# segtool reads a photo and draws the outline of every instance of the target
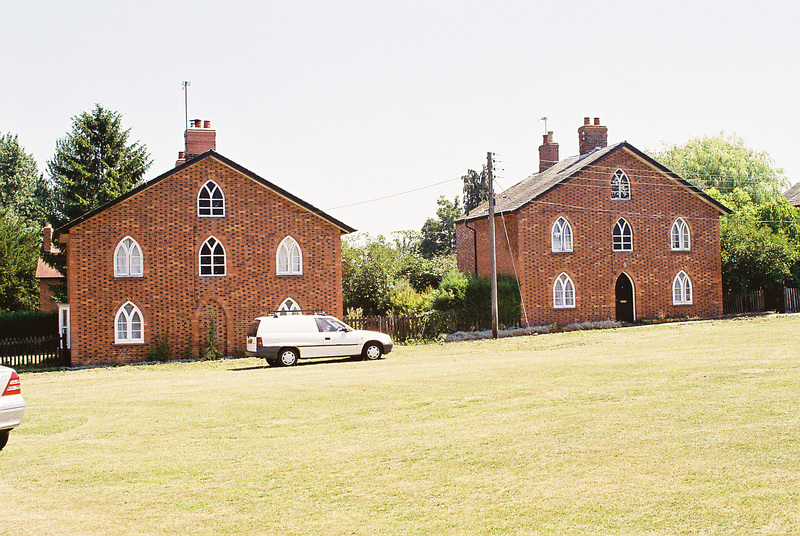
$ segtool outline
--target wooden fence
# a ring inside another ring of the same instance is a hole
[[[395,342],[402,342],[411,339],[421,339],[435,337],[439,333],[433,333],[442,321],[438,318],[434,318],[430,315],[418,316],[404,316],[384,317],[378,316],[355,318],[345,318],[344,321],[352,327],[358,329],[376,331],[388,334]]]
[[[800,289],[796,288],[784,288],[784,312],[792,312],[790,313],[800,312]]]
[[[791,313],[800,312],[800,289],[783,287],[766,291],[760,290],[738,295],[729,294],[723,295],[723,310],[725,314],[759,313],[769,311],[775,311],[785,313]]]
[[[16,368],[42,369],[47,368],[58,368],[71,366],[70,353],[65,344],[65,335],[50,335],[46,336],[30,337],[0,340],[0,365]]]

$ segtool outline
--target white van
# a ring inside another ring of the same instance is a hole
[[[388,335],[371,331],[355,330],[343,322],[333,317],[325,315],[314,315],[284,314],[256,318],[248,328],[246,353],[251,356],[264,357],[270,366],[294,366],[299,358],[311,358],[345,356],[361,357],[371,360],[379,359],[382,355],[390,353],[394,344]]]

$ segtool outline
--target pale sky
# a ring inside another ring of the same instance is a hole
[[[185,121],[182,80],[190,80],[188,117],[210,120],[217,133],[217,151],[355,228],[375,234],[418,228],[435,213],[437,197],[461,195],[460,177],[468,168],[479,169],[490,150],[500,163],[497,183],[505,189],[536,170],[546,115],[562,158],[577,153],[577,130],[586,116],[599,118],[608,128],[609,143],[625,140],[642,150],[658,150],[663,142],[681,144],[698,135],[736,133],[755,149],[768,151],[792,183],[800,180],[800,65],[800,3],[787,1],[556,1],[301,1],[226,2],[149,0],[135,2],[0,0],[0,74],[0,133],[13,132],[44,173],[57,141],[70,130],[72,117],[99,104],[122,113],[132,139],[146,144],[154,162],[145,178],[153,178],[171,169],[183,144]]]

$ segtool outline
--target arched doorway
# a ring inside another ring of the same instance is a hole
[[[219,357],[227,355],[227,318],[223,306],[214,300],[211,300],[201,307],[200,311],[199,322],[200,331],[199,336],[199,343],[200,357],[206,359],[215,359]]]
[[[633,283],[626,273],[621,273],[617,280],[615,287],[616,315],[616,321],[633,322],[635,318]]]

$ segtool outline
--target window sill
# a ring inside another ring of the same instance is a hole
[[[673,302],[673,306],[689,306],[694,304],[691,302],[685,302],[679,303]]]
[[[572,250],[551,250],[551,253],[558,254],[570,254],[575,252]]]
[[[557,310],[562,309],[573,309],[577,306],[573,305],[567,305],[563,306],[553,306],[553,308]]]
[[[142,345],[146,344],[144,340],[137,340],[135,341],[116,341],[115,340],[114,345],[119,346]]]
[[[303,275],[303,273],[290,273],[286,272],[288,273],[276,273],[276,276],[283,277],[299,277]]]
[[[682,253],[692,252],[690,248],[685,249],[681,249],[671,248],[672,253],[673,252]]]
[[[139,275],[121,275],[115,274],[113,279],[141,279],[144,277],[143,274]]]

